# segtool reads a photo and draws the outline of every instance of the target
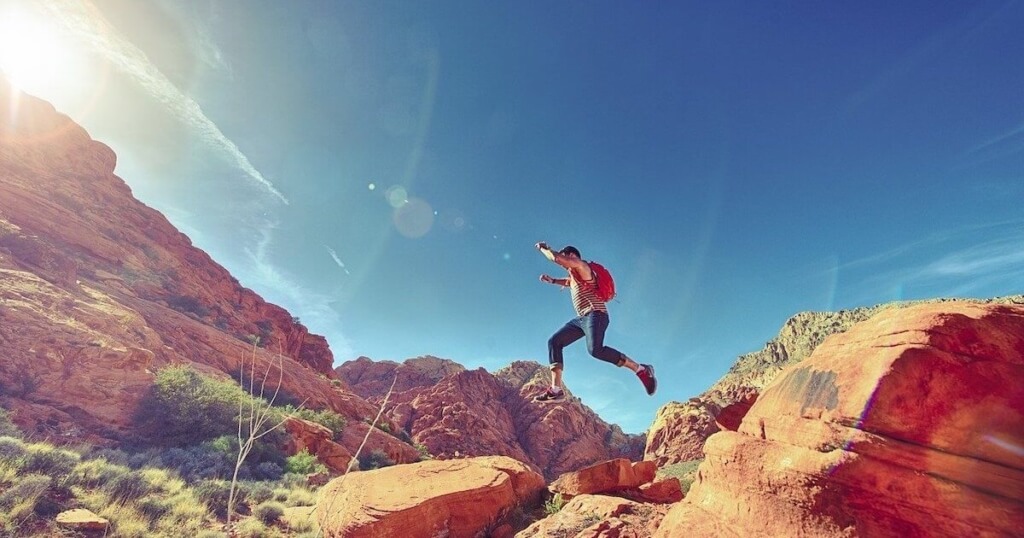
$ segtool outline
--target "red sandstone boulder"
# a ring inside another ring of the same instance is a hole
[[[366,538],[431,538],[437,536],[463,537],[488,536],[492,530],[502,528],[507,532],[506,521],[517,507],[529,509],[538,503],[544,487],[543,478],[523,464],[508,457],[483,457],[448,461],[428,461],[407,465],[399,465],[371,471],[352,473],[332,481],[321,491],[316,511],[318,520],[325,537]]]
[[[669,511],[656,536],[905,536],[909,537],[1018,536],[1024,522],[1024,383],[1024,307],[961,302],[949,302],[886,310],[840,334],[830,337],[808,359],[786,370],[765,390],[744,417],[737,432],[723,431],[709,438],[704,448],[706,458],[686,499]]]
[[[293,455],[305,451],[313,455],[330,470],[337,473],[343,473],[347,471],[353,456],[347,449],[333,441],[333,431],[321,425],[295,417],[288,417],[282,426],[289,435],[283,450],[287,455]]]
[[[537,522],[515,535],[518,538],[647,538],[653,535],[667,509],[662,505],[648,505],[621,498],[598,495],[579,495],[564,505],[559,512]]]
[[[565,473],[549,486],[549,490],[553,493],[561,494],[565,498],[586,494],[606,493],[636,488],[653,480],[655,476],[656,469],[653,462],[645,462],[633,463],[626,459],[616,459],[609,461],[605,461],[574,472]]]

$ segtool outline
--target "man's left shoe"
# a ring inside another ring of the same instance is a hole
[[[637,375],[643,384],[648,394],[652,396],[655,392],[657,387],[657,381],[655,375],[653,365],[641,364],[641,369],[637,373]]]

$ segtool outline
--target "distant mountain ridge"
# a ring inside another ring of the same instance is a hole
[[[608,424],[570,393],[564,402],[538,403],[532,399],[547,386],[548,368],[535,362],[517,361],[491,375],[483,369],[468,370],[454,362],[434,357],[421,357],[398,363],[387,361],[378,362],[363,357],[343,364],[334,371],[355,392],[375,403],[381,401],[392,381],[397,381],[384,413],[398,426],[409,434],[414,442],[426,446],[429,452],[443,458],[453,458],[503,454],[533,465],[548,478],[604,460],[622,457],[639,460],[643,453],[643,436],[626,434],[616,425]]]

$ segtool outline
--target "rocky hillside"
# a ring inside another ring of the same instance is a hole
[[[725,375],[693,402],[671,402],[660,409],[648,434],[645,457],[663,465],[702,459],[705,439],[721,429],[719,422],[729,416],[729,407],[747,408],[753,403],[764,388],[775,379],[782,370],[805,359],[830,336],[841,333],[883,311],[902,308],[922,303],[962,302],[956,299],[940,299],[931,301],[898,302],[835,312],[801,312],[788,319],[777,336],[766,344],[761,350],[741,356]],[[984,300],[980,302],[1003,304],[1024,304],[1024,294]]]
[[[45,101],[17,93],[0,79],[0,102],[17,105],[0,107],[0,403],[13,412],[13,421],[36,438],[113,445],[134,436],[133,413],[153,382],[155,372],[168,365],[187,364],[208,375],[225,378],[238,374],[242,362],[255,357],[257,371],[270,370],[270,380],[282,372],[285,397],[314,409],[331,409],[348,419],[341,439],[335,444],[324,430],[298,420],[288,423],[291,450],[310,449],[332,468],[342,470],[369,431],[365,451],[381,453],[398,464],[419,459],[418,442],[443,459],[485,454],[513,456],[549,475],[617,456],[640,458],[644,439],[626,435],[577,402],[570,401],[543,408],[530,402],[540,366],[520,362],[494,375],[435,358],[413,359],[402,365],[359,359],[334,372],[332,354],[324,338],[310,333],[291,314],[243,286],[155,210],[137,201],[124,181],[114,174],[116,155]],[[370,426],[396,371],[400,375],[386,417],[375,427]]]
[[[375,403],[382,400],[393,381],[395,387],[386,407],[386,415],[416,443],[424,445],[431,453],[443,458],[454,458],[502,454],[531,464],[548,478],[604,460],[620,457],[640,459],[643,452],[643,436],[624,434],[618,426],[608,424],[577,399],[570,396],[563,402],[542,404],[532,401],[547,385],[548,369],[538,363],[519,361],[493,374],[481,369],[470,371],[451,361],[428,357],[407,360],[401,364],[389,361],[375,362],[364,357],[343,364],[335,370],[337,374],[355,393]]]
[[[34,438],[113,444],[132,434],[134,411],[160,367],[186,363],[207,374],[225,378],[238,372],[241,362],[254,356],[260,372],[269,367],[276,379],[278,361],[283,367],[283,391],[313,408],[333,410],[349,419],[352,451],[369,427],[363,421],[377,412],[371,404],[331,382],[333,357],[325,339],[311,333],[290,314],[242,285],[155,210],[137,201],[124,181],[113,173],[117,159],[113,151],[44,101],[18,93],[0,79],[0,199],[0,404],[13,411],[13,420]],[[374,441],[397,462],[417,458],[414,448],[380,432]],[[258,337],[261,347],[253,352],[252,338]]]

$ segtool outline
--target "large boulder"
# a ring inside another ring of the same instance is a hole
[[[515,538],[646,538],[652,536],[664,516],[666,508],[662,506],[644,504],[616,497],[597,495],[580,495],[567,503],[555,514],[536,522],[517,534]]]
[[[886,310],[840,334],[830,337],[806,360],[789,368],[764,390],[735,431],[722,431],[709,438],[704,448],[706,458],[686,499],[670,510],[656,536],[949,536],[1018,537],[1024,523],[1024,378],[1024,307],[952,301]]]
[[[633,463],[626,459],[619,459],[602,462],[577,471],[565,473],[549,486],[550,491],[561,495],[566,498],[585,494],[608,493],[637,488],[654,480],[657,469],[652,461]]]
[[[518,508],[529,510],[538,504],[545,485],[542,477],[522,463],[507,457],[498,456],[444,461],[431,461],[388,467],[372,471],[351,473],[330,482],[321,492],[316,511],[318,520],[325,537],[366,538],[431,538],[436,536],[465,537],[485,537],[498,528],[508,528],[507,522]]]

